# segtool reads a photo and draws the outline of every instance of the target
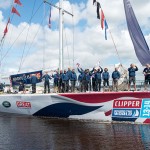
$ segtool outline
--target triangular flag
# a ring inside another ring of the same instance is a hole
[[[49,24],[48,25],[50,29],[51,27],[51,7],[50,5],[50,9],[49,20]]]
[[[105,40],[107,40],[107,33],[108,25],[106,21],[106,18],[104,22],[105,26]]]
[[[100,13],[99,8],[100,10],[101,6],[99,2],[97,2],[97,18],[100,19]]]
[[[103,30],[104,26],[104,21],[105,17],[102,9],[101,10],[101,27]]]
[[[4,32],[4,34],[5,36],[8,31],[8,29],[6,25]]]
[[[6,26],[4,30],[4,34],[5,36],[8,31],[8,25],[10,22],[10,17],[7,22]]]
[[[96,2],[96,0],[93,0],[93,6]]]
[[[20,16],[19,12],[15,9],[17,8],[12,7],[12,11],[10,12],[17,14],[19,16]]]
[[[20,0],[14,0],[14,4],[15,3],[21,6],[22,6],[22,2],[21,4]]]

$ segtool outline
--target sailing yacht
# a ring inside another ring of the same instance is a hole
[[[145,113],[150,110],[149,103],[150,105],[150,92],[144,92],[140,91],[130,92],[124,91],[122,92],[107,92],[73,93],[61,93],[55,94],[57,93],[43,94],[16,94],[0,95],[0,111],[2,112],[22,114],[37,116],[55,117],[62,118],[83,119],[87,119],[105,121],[131,121],[137,123],[150,123],[150,116],[145,117]],[[63,69],[64,64],[63,63],[63,44],[62,40],[63,34],[62,29],[63,25],[62,16],[64,12],[73,15],[69,12],[68,12],[63,9],[63,0],[60,0],[58,9],[59,9],[60,28],[59,35],[60,40],[59,47],[59,69]],[[127,16],[127,24],[128,22],[128,16],[135,18],[133,11],[129,11],[133,9],[129,0],[124,0],[125,11]],[[136,31],[131,30],[130,23],[128,26],[133,44],[135,44],[135,48],[137,48],[138,41],[135,43],[134,34]],[[136,36],[140,39],[142,35],[138,33],[139,29],[138,27]],[[44,3],[51,5],[53,5],[45,0]],[[136,111],[141,112],[135,115],[134,114],[136,109]],[[137,26],[137,22],[134,22],[134,26]],[[135,20],[131,19],[133,20],[129,20],[129,23]],[[93,2],[96,3],[96,1]],[[144,43],[141,44],[144,45]]]

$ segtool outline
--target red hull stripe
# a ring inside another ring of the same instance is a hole
[[[139,99],[146,98],[150,98],[150,92],[107,92],[103,93],[99,92],[95,92],[90,93],[63,93],[58,95],[62,96],[78,101],[88,103],[101,103],[110,101],[116,99],[126,97],[141,98]]]
[[[146,119],[143,123],[147,123],[150,124],[150,119]]]
[[[112,110],[108,110],[110,111],[105,112],[105,116],[110,116],[112,112]]]

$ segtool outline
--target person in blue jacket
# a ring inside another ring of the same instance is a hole
[[[36,83],[38,82],[38,78],[37,78],[36,74],[32,74],[30,80],[32,87],[32,93],[36,93]]]
[[[147,91],[148,83],[150,86],[150,64],[146,64],[146,68],[144,68],[143,73],[145,77],[145,81],[144,86],[145,91]]]
[[[80,93],[82,90],[82,76],[81,72],[78,76],[78,86]]]
[[[136,71],[138,71],[138,67],[136,65],[132,64],[131,64],[129,69],[128,67],[129,77],[129,82],[128,87],[128,91],[130,91],[130,87],[132,82],[133,82],[135,92],[136,90],[136,80],[135,75],[136,77]]]
[[[42,78],[43,80],[44,78],[44,93],[46,93],[46,89],[48,89],[48,93],[50,93],[50,85],[49,80],[52,79],[50,76],[47,71],[46,71]]]
[[[101,91],[101,75],[103,71],[103,70],[100,66],[97,70],[95,77],[96,77],[96,83],[97,89],[96,87],[97,91]]]
[[[82,91],[86,92],[88,88],[87,74],[88,73],[87,69],[83,70],[83,69],[78,67],[77,69],[80,74],[81,72],[82,78],[82,83],[81,88],[82,86],[81,91],[82,93]]]
[[[59,71],[54,71],[57,72],[53,75],[52,76],[54,79],[54,92],[57,93],[58,92],[59,80],[60,76],[58,72]]]
[[[71,76],[70,75],[71,87],[71,92],[75,92],[75,87],[77,79],[77,76],[74,69],[72,69]]]
[[[118,91],[118,81],[120,77],[121,76],[119,70],[118,72],[118,68],[115,68],[115,69],[112,74],[112,85],[114,92],[116,88],[116,91]]]
[[[69,91],[69,76],[67,72],[66,71],[65,69],[64,72],[62,75],[62,81],[63,87],[62,88],[62,92],[64,92],[64,93]]]
[[[110,78],[109,73],[107,68],[105,68],[103,74],[102,72],[102,77],[103,81],[104,91],[105,91],[106,84],[108,86],[108,90],[110,90],[109,87],[109,76]]]

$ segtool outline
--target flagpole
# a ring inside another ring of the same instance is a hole
[[[63,0],[59,0],[59,70],[63,70],[64,69],[63,66],[64,68],[63,59],[63,18],[62,20],[63,10],[62,8],[63,4]]]
[[[56,8],[57,9],[59,9],[59,71],[64,69],[64,59],[63,44],[63,14],[66,13],[69,15],[73,16],[71,17],[75,16],[71,13],[63,9],[63,0],[59,0],[59,7],[51,3],[46,0],[44,0],[44,3],[46,3]]]

